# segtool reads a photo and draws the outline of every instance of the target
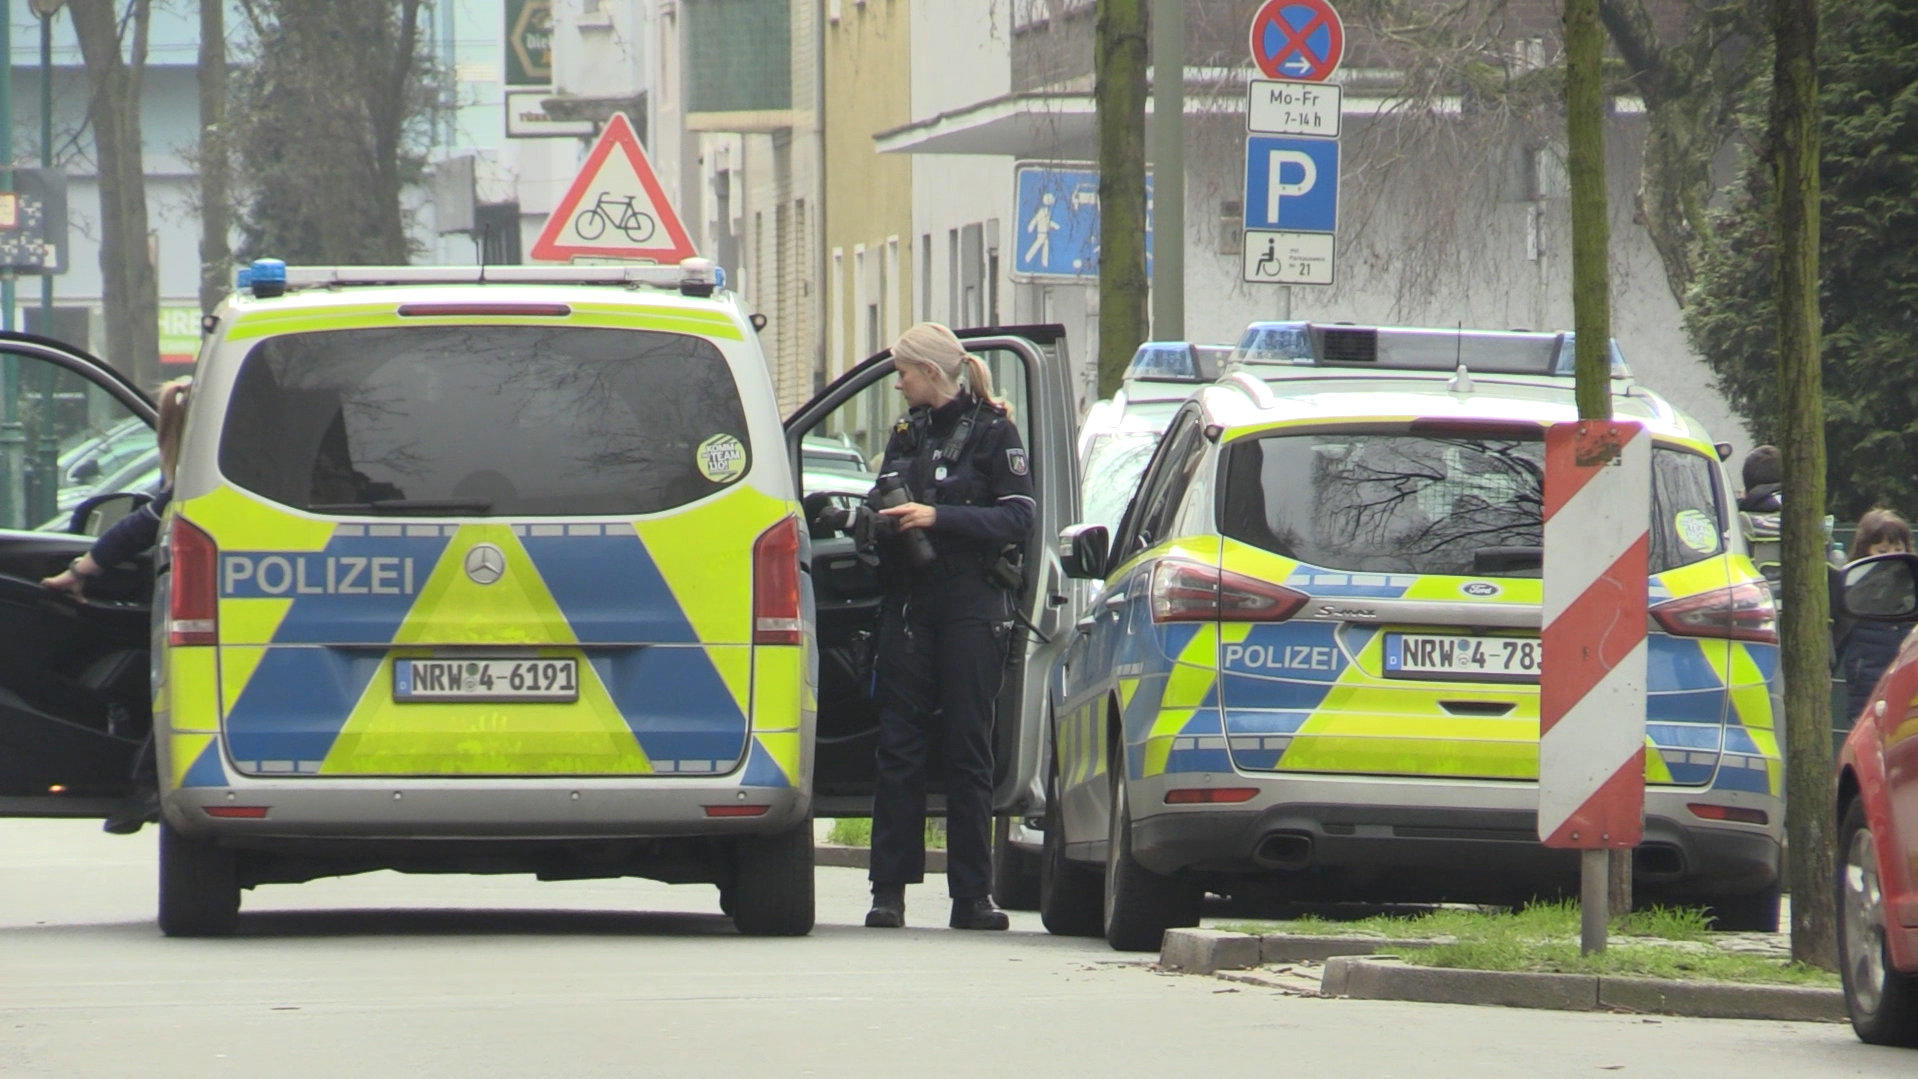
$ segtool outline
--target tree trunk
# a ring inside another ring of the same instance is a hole
[[[228,76],[224,24],[224,0],[200,0],[200,43],[198,75],[201,128],[199,146],[202,233],[200,243],[201,267],[199,297],[202,313],[210,312],[232,287],[230,234],[232,210],[229,182],[229,158],[225,121]]]
[[[1783,478],[1782,545],[1783,580],[1782,675],[1785,689],[1787,842],[1789,847],[1792,949],[1795,960],[1835,970],[1831,740],[1828,691],[1829,601],[1823,525],[1826,462],[1820,348],[1819,268],[1820,144],[1821,111],[1817,72],[1818,0],[1773,0],[1773,26],[1775,47],[1770,148],[1777,232],[1777,305]]]
[[[102,297],[107,331],[106,358],[143,386],[155,386],[159,381],[157,276],[148,247],[148,225],[140,116],[140,98],[150,16],[149,0],[130,0],[128,24],[133,36],[128,54],[123,56],[115,0],[70,0],[68,5],[79,41],[90,90],[89,120],[94,132],[100,184]]]
[[[1148,27],[1147,0],[1098,0],[1095,22],[1095,98],[1099,136],[1100,197],[1099,300],[1099,395],[1110,396],[1120,385],[1124,371],[1138,345],[1146,339],[1148,320],[1148,285],[1145,263],[1145,149],[1144,126]]]

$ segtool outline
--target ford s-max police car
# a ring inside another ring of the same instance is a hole
[[[102,815],[125,793],[149,723],[156,737],[161,788],[159,924],[170,935],[232,931],[244,888],[384,868],[423,872],[530,872],[546,879],[631,876],[718,884],[721,904],[744,933],[802,934],[813,926],[812,812],[863,813],[871,782],[870,718],[842,670],[862,645],[860,580],[831,542],[810,547],[800,517],[800,441],[816,424],[803,418],[783,430],[756,328],[703,259],[672,267],[284,267],[267,260],[209,320],[161,550],[90,584],[86,603],[71,602],[37,584],[91,544],[89,535],[24,531],[31,505],[0,524],[0,815]],[[57,388],[26,403],[40,424],[153,420],[151,402],[97,359],[49,340],[0,334],[26,385]],[[971,337],[1030,414],[1029,443],[1070,448],[1064,376],[1045,353],[1056,327]],[[1024,812],[1036,784],[1039,733],[1023,734],[1018,712],[1042,713],[1043,685],[1010,678],[1003,812]],[[883,355],[840,380],[806,415],[848,418],[836,405],[890,379]],[[1022,602],[1042,626],[1058,569],[1037,538]],[[1072,519],[1071,474],[1045,476],[1047,536]],[[130,506],[135,496],[100,494],[78,510],[84,532]],[[901,405],[859,396],[887,426]],[[844,701],[816,721],[821,684]]]
[[[1156,948],[1164,928],[1195,923],[1203,891],[1316,899],[1509,901],[1576,889],[1576,853],[1544,848],[1536,838],[1544,428],[1575,417],[1569,336],[1299,324],[1284,356],[1238,364],[1187,402],[1170,426],[1117,530],[1091,525],[1066,532],[1067,573],[1105,582],[1055,672],[1052,762],[1044,828],[1041,911],[1053,932],[1104,934],[1119,949]],[[1612,398],[1616,417],[1643,423],[1653,437],[1646,821],[1634,865],[1640,901],[1709,905],[1723,927],[1776,928],[1783,815],[1775,636],[1769,594],[1741,547],[1716,447],[1694,421],[1630,380],[1615,353]]]

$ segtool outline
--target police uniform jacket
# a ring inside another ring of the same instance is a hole
[[[896,537],[881,540],[881,579],[891,589],[985,571],[1006,545],[1023,542],[1030,534],[1037,514],[1028,459],[1014,422],[1001,409],[963,391],[940,407],[917,407],[895,425],[885,451],[881,474],[894,471],[906,479],[913,500],[936,508],[936,518],[928,532],[937,556],[931,567],[915,570],[906,562]],[[962,446],[951,447],[954,435],[970,418],[971,426]]]

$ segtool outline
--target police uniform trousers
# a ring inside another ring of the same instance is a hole
[[[948,886],[952,898],[987,897],[991,888],[992,734],[994,707],[1006,666],[1010,611],[1008,596],[975,571],[917,583],[904,593],[888,593],[882,605],[875,667],[880,715],[870,872],[874,884],[903,884],[923,881],[928,757],[935,738],[942,749],[948,828]]]

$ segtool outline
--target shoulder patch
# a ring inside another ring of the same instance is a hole
[[[1028,474],[1028,465],[1025,450],[1021,448],[1015,447],[1004,450],[1009,470],[1013,475],[1024,476]]]

